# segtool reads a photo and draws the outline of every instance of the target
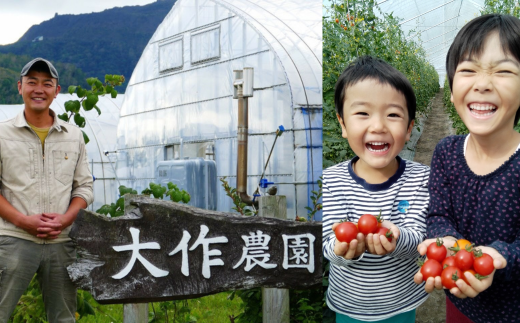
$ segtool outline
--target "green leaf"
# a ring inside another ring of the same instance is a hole
[[[72,85],[68,87],[68,92],[69,94],[73,94],[76,90],[77,86],[72,86]]]
[[[116,204],[117,208],[123,211],[124,211],[124,205],[125,199],[124,197],[120,197],[116,202]]]
[[[92,110],[99,99],[97,95],[92,93],[88,93],[86,97],[86,100],[83,101],[83,107],[84,107],[86,111],[88,111]]]
[[[103,88],[103,86],[102,82],[97,79],[96,78],[95,84],[94,82],[96,88],[101,89]]]
[[[182,193],[182,201],[186,204],[188,204],[189,203],[191,199],[190,194],[183,190]]]
[[[91,86],[96,82],[97,78],[92,77],[90,78],[89,78],[86,80],[89,86]]]
[[[83,98],[86,94],[88,92],[84,89],[80,87],[82,86],[77,86],[76,93],[79,98]]]
[[[82,129],[83,137],[86,145],[87,143],[88,145],[89,140],[90,142],[89,138],[83,130]]]
[[[101,111],[97,105],[95,105],[94,108],[94,110],[95,108],[98,113],[99,116],[101,113]]]
[[[77,112],[74,116],[74,121],[78,127],[83,128],[84,128],[86,123],[84,118],[78,113]]]
[[[58,118],[66,122],[68,122],[68,115],[65,111],[65,113],[58,115]]]
[[[165,188],[164,188],[160,186],[154,186],[152,189],[152,193],[155,198],[162,198],[165,191]]]
[[[114,88],[111,92],[111,96],[112,98],[116,98],[118,93]]]
[[[107,93],[111,93],[113,89],[114,88],[110,85],[107,85],[105,88],[105,92]]]
[[[71,112],[78,113],[80,109],[80,102],[77,100],[70,100],[64,103],[66,112]]]
[[[175,202],[179,202],[183,199],[183,195],[181,191],[175,191],[170,195],[170,199]]]

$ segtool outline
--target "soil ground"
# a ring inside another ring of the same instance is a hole
[[[447,114],[445,113],[442,100],[443,93],[441,88],[439,92],[434,98],[432,104],[432,109],[424,125],[424,130],[416,145],[414,161],[422,163],[429,166],[431,162],[432,154],[437,143],[443,138],[450,135],[455,134],[454,130],[451,125],[452,124]],[[430,296],[427,301],[417,308],[416,317],[416,323],[441,323],[445,322],[445,296],[444,291],[435,290]]]

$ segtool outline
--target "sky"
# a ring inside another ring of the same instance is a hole
[[[39,24],[54,17],[57,12],[59,15],[70,14],[76,14],[98,12],[111,8],[118,7],[139,5],[143,5],[155,2],[155,0],[53,0],[0,0],[0,45],[10,44],[16,42],[31,26]]]

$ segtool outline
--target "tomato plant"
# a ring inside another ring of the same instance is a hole
[[[420,271],[423,277],[423,281],[425,281],[430,277],[434,277],[441,276],[442,271],[443,271],[441,264],[436,260],[432,259],[429,259],[424,262],[420,261],[418,263],[421,267]]]
[[[442,239],[438,238],[437,237],[436,242],[431,243],[427,248],[426,256],[430,259],[434,259],[438,261],[440,264],[446,258],[447,250],[443,243]]]
[[[493,263],[493,259],[489,254],[483,253],[482,252],[482,251],[477,249],[476,251],[475,249],[475,257],[473,265],[474,268],[477,273],[483,276],[486,276],[492,273],[495,268],[494,267]]]
[[[455,266],[455,257],[453,256],[449,256],[444,259],[441,264],[443,269],[449,266]]]
[[[335,231],[336,239],[341,242],[345,242],[349,243],[354,239],[355,239],[358,233],[358,229],[357,229],[355,224],[351,222],[341,222],[335,229]]]
[[[460,278],[460,276],[462,273],[461,269],[455,266],[449,266],[442,270],[441,277],[442,285],[448,289],[450,289],[458,286],[454,283]]]
[[[393,235],[392,231],[391,231],[387,228],[383,227],[379,227],[377,234],[384,235],[388,240],[390,242],[392,241]]]

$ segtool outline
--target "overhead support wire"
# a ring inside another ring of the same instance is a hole
[[[426,41],[422,42],[422,44],[424,44],[432,40],[440,37],[446,34],[457,30],[457,28],[456,28],[454,29],[453,29],[440,35],[430,39]]]
[[[431,55],[438,52],[443,50],[447,48],[449,46],[445,46],[440,49],[429,54],[428,53],[428,57],[431,57]],[[451,46],[451,45],[452,44],[448,45]]]
[[[445,44],[446,42],[451,41],[456,37],[454,36],[450,38],[441,43],[435,45],[428,48],[429,49],[424,49],[426,52],[431,49],[435,47],[442,45],[440,44]]]
[[[422,33],[429,30],[442,24],[446,22],[454,19],[459,17],[459,15],[456,16],[449,19],[445,20],[442,22],[438,24],[424,30],[418,32],[412,35],[405,39],[408,40],[416,36],[417,34]]]
[[[417,18],[422,16],[426,14],[442,7],[450,3],[455,1],[456,0],[452,0],[448,2],[441,5],[437,7],[427,11],[421,14],[407,20],[398,24],[399,25],[401,25]]]

